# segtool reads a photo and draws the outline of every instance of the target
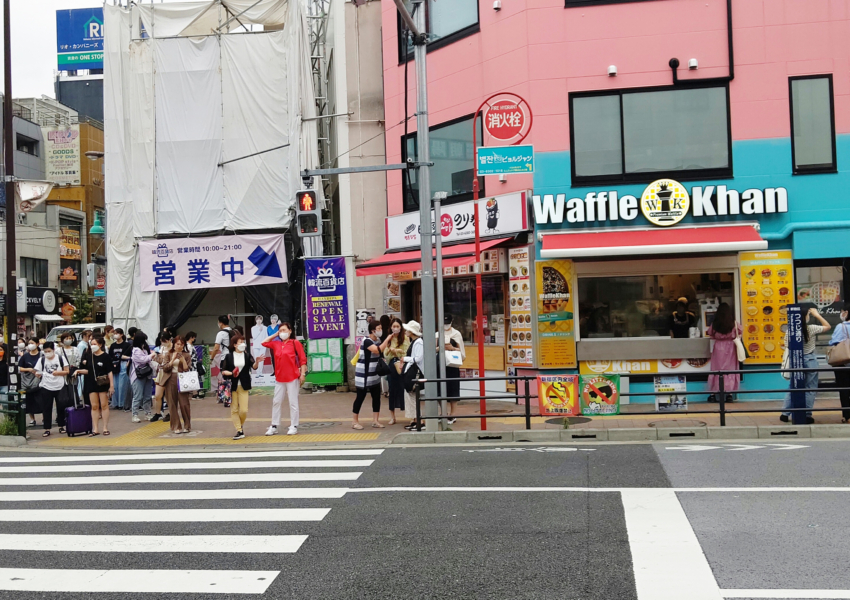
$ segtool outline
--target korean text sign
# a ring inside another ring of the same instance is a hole
[[[478,175],[494,175],[505,174],[534,173],[534,158],[533,145],[516,145],[514,146],[490,147],[479,147],[477,152],[478,170]]]
[[[305,275],[307,295],[308,323],[308,339],[339,338],[349,337],[348,300],[345,258],[340,257],[324,258],[305,259]]]
[[[102,7],[68,10],[57,10],[56,15],[57,49],[59,70],[97,69],[103,69],[104,36],[103,11]]]
[[[143,241],[139,243],[141,280],[143,291],[236,287],[282,283],[287,281],[286,257],[284,247],[284,236],[279,234],[264,235],[242,235]]]

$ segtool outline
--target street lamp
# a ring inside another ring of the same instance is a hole
[[[104,152],[100,151],[88,151],[84,153],[87,158],[93,161],[104,158]]]
[[[88,234],[95,236],[102,236],[105,234],[105,230],[101,221],[100,213],[95,213],[95,220],[93,225],[90,229]]]

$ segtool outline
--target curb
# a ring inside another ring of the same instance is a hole
[[[682,428],[656,428],[566,429],[496,431],[479,431],[411,432],[397,434],[389,443],[409,445],[413,444],[508,443],[536,443],[559,442],[587,443],[604,442],[625,442],[711,440],[720,441],[767,439],[782,440],[790,438],[850,438],[850,425],[829,424],[825,425],[747,426],[717,426]]]
[[[21,436],[0,436],[0,447],[18,447],[27,445],[26,438]]]

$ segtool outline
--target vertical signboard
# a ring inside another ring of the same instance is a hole
[[[67,125],[69,126],[42,127],[45,151],[45,177],[48,181],[61,185],[81,185],[81,156],[80,125]]]
[[[536,262],[537,325],[538,333],[538,367],[543,369],[560,368],[577,368],[572,286],[574,269],[572,260],[551,260]]]
[[[63,71],[89,69],[103,69],[104,38],[103,11],[102,7],[68,10],[57,10],[56,15],[57,53],[58,70]]]
[[[305,259],[305,277],[307,293],[308,325],[308,339],[345,338],[349,336],[348,305],[345,259],[341,257]]]
[[[513,366],[533,366],[531,286],[530,257],[531,247],[521,247],[509,249],[509,273],[510,321],[508,351],[508,363]]]
[[[805,368],[803,327],[805,327],[805,319],[801,304],[797,304],[787,305],[788,335],[788,369],[800,369]],[[805,392],[796,390],[805,389],[805,373],[796,371],[791,373],[791,390],[790,394],[792,408],[798,409],[806,407]],[[806,424],[806,413],[803,409],[791,413],[792,423],[796,425]]]
[[[760,251],[739,253],[742,316],[744,333],[743,340],[749,354],[746,364],[780,364],[782,359],[782,346],[786,325],[786,308],[794,299],[793,260],[791,251]]]

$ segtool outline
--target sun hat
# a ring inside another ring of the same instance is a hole
[[[418,337],[421,337],[422,334],[420,324],[414,320],[411,321],[403,325],[404,329],[409,332]]]

